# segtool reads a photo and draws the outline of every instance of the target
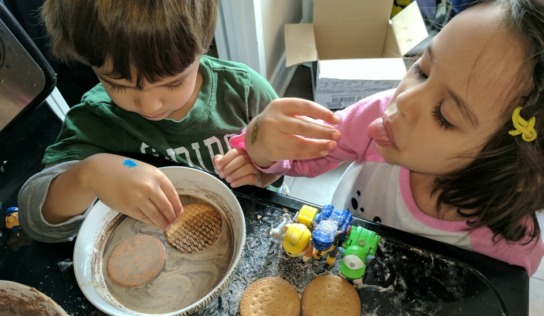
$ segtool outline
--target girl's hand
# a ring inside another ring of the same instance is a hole
[[[263,112],[250,122],[245,138],[246,148],[253,162],[262,167],[268,167],[275,161],[287,159],[311,159],[325,156],[336,147],[336,141],[340,136],[340,132],[332,126],[339,123],[339,117],[331,111],[316,103],[307,100],[295,98],[282,98],[272,101]]]
[[[177,191],[167,176],[157,168],[143,162],[111,154],[97,154],[84,160],[87,167],[84,180],[91,189],[101,201],[110,207],[124,214],[151,225],[164,229],[170,225],[183,210]]]
[[[239,187],[245,185],[252,185],[262,187],[264,187],[280,177],[277,176],[265,174],[260,171],[253,165],[248,156],[246,151],[242,149],[231,149],[224,155],[216,155],[214,158],[214,165],[217,172],[220,177],[229,183],[232,188]]]

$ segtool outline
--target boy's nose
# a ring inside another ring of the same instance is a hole
[[[137,108],[140,113],[146,115],[151,115],[149,116],[156,114],[162,107],[162,102],[160,98],[148,97],[141,98],[143,97],[141,97],[137,99],[136,98],[135,103]]]

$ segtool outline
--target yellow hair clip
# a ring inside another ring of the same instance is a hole
[[[522,135],[522,139],[526,142],[531,142],[535,140],[537,136],[536,130],[534,127],[536,123],[536,118],[533,116],[527,121],[519,115],[522,108],[523,107],[519,106],[514,109],[512,116],[512,122],[515,129],[510,131],[509,130],[509,134],[513,136]]]

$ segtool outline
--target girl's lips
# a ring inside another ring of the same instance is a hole
[[[384,124],[391,143],[391,146],[396,147],[394,136],[394,135],[391,128],[391,121],[389,117],[390,116],[384,115]]]
[[[384,113],[384,116],[378,118],[369,124],[368,129],[368,135],[375,140],[377,144],[385,147],[390,146],[395,146],[392,134],[388,117]]]

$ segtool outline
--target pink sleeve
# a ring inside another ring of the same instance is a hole
[[[488,227],[480,227],[482,228],[475,229],[470,233],[470,237],[473,251],[492,257],[510,264],[524,267],[530,277],[536,272],[544,255],[544,241],[541,237],[525,245],[523,241],[515,243],[509,243],[502,239],[495,243],[493,243],[493,233]]]
[[[291,160],[282,160],[276,162],[270,166],[266,168],[261,167],[253,163],[254,166],[259,170],[265,173],[269,174],[282,175],[286,173],[290,169],[291,165]],[[248,129],[244,128],[241,133],[230,138],[229,142],[232,148],[236,148],[246,150],[245,137],[247,130]]]
[[[350,106],[343,110],[336,112],[340,117],[340,123],[336,126],[342,135],[337,144],[337,148],[327,156],[309,160],[298,160],[292,161],[286,160],[278,161],[267,168],[256,167],[263,172],[280,175],[286,174],[292,176],[299,176],[314,177],[324,173],[334,168],[344,161],[356,161],[361,162],[372,158],[376,152],[373,145],[370,149],[371,140],[367,133],[367,127],[373,120],[381,116],[388,104],[391,96],[394,90],[389,90],[368,97]],[[244,139],[244,135],[232,137],[230,143],[235,148],[245,148]]]

